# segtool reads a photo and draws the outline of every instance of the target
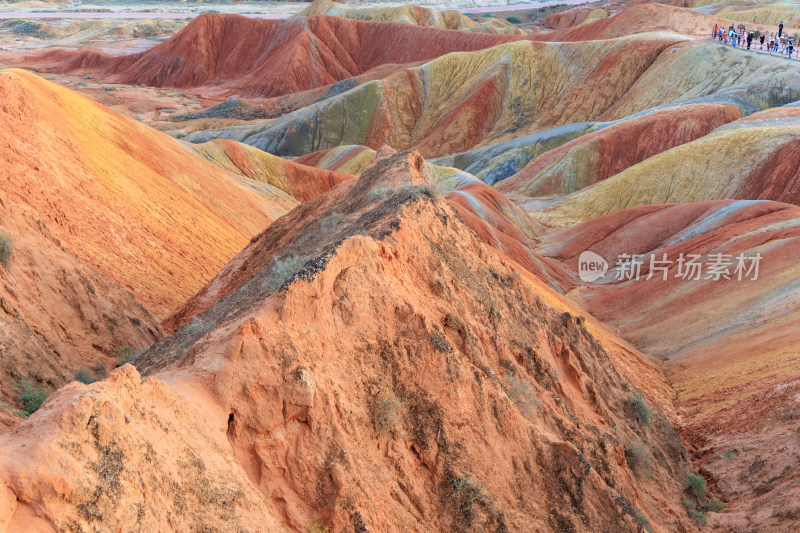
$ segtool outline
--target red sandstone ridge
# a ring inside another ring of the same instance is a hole
[[[47,70],[59,72],[101,73],[120,83],[133,83],[164,87],[214,87],[245,96],[277,96],[328,85],[355,76],[382,65],[411,63],[432,59],[449,52],[481,49],[512,40],[516,37],[412,26],[406,24],[359,21],[321,15],[288,20],[263,20],[234,15],[204,14],[196,18],[175,36],[143,53],[115,56],[92,50],[48,52],[31,63]]]
[[[311,259],[284,283],[269,263],[236,261],[249,280],[216,302],[201,318],[218,323],[211,332],[183,330],[151,348],[136,363],[151,379],[142,386],[127,366],[107,381],[82,390],[78,384],[62,391],[0,444],[0,461],[36,433],[36,444],[0,471],[6,522],[12,529],[23,523],[74,524],[85,529],[102,522],[114,529],[166,529],[175,523],[213,527],[225,516],[241,517],[240,527],[254,531],[307,531],[319,520],[334,531],[448,531],[505,530],[638,531],[646,519],[655,531],[695,531],[680,503],[687,457],[673,427],[656,411],[647,427],[632,422],[625,402],[636,389],[615,367],[582,318],[554,310],[546,301],[554,296],[527,281],[516,264],[499,256],[464,225],[454,208],[430,193],[417,155],[401,154],[377,159],[344,199],[336,188],[297,208],[293,217],[304,227],[281,248],[282,257],[309,255]],[[658,460],[631,470],[625,459],[625,446],[633,441]],[[351,201],[353,218],[319,232],[317,224]],[[270,238],[261,236],[247,252],[275,253]],[[384,183],[407,184],[380,199],[372,191]],[[163,494],[167,485],[174,496],[153,505],[149,494]],[[42,472],[34,489],[22,472]],[[162,381],[186,401],[182,406]],[[66,431],[66,446],[55,445]],[[42,471],[43,456],[53,465]]]
[[[227,94],[254,97],[275,97],[326,86],[379,69],[390,72],[402,66],[430,60],[451,52],[479,50],[518,40],[558,41],[580,41],[599,38],[608,39],[661,28],[655,22],[668,15],[671,22],[675,16],[669,7],[636,6],[618,15],[574,28],[536,35],[499,35],[416,26],[408,24],[354,20],[324,15],[278,20],[255,19],[236,15],[202,14],[168,40],[142,53],[114,55],[89,48],[77,50],[55,50],[30,58],[20,59],[21,63],[47,72],[99,74],[116,83],[145,84],[149,86],[188,88],[203,87]],[[622,31],[620,25],[608,23],[622,18],[631,19],[630,29]]]

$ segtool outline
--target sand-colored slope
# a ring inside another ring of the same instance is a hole
[[[546,28],[554,30],[559,30],[568,28],[579,25],[586,24],[600,20],[609,16],[609,12],[601,8],[595,8],[581,7],[566,11],[550,14],[543,18],[542,25]]]
[[[726,7],[716,12],[716,15],[733,21],[748,23],[758,25],[768,25],[776,27],[782,22],[786,29],[786,33],[794,36],[796,33],[795,29],[800,27],[800,6],[790,3],[770,3],[770,5]]]
[[[407,4],[394,7],[354,7],[338,4],[329,0],[316,0],[295,16],[327,15],[356,20],[363,20],[383,22],[395,22],[421,26],[430,26],[444,29],[461,30],[476,28],[478,25],[458,10],[447,10],[439,11],[420,6]]]
[[[175,140],[116,113],[76,93],[63,89],[25,71],[7,70],[0,73],[0,89],[4,103],[0,141],[5,147],[3,201],[31,207],[68,249],[82,261],[131,290],[144,305],[157,315],[163,315],[209,279],[248,239],[285,211],[286,195],[275,188],[270,199],[248,193],[219,168],[195,156]]]
[[[537,39],[556,41],[573,41],[615,38],[636,33],[657,32],[674,32],[694,37],[709,37],[715,24],[721,24],[727,27],[730,23],[721,14],[711,15],[697,11],[658,3],[639,3],[610,16],[600,18],[595,21],[574,25],[538,36]],[[565,12],[563,21],[553,20],[552,24],[562,24],[570,21]],[[760,25],[759,29],[767,29]]]
[[[341,145],[334,148],[310,153],[300,157],[295,160],[298,163],[317,167],[354,175],[360,175],[367,166],[369,162],[376,153],[376,151],[363,146],[353,145]]]
[[[497,189],[503,193],[534,197],[566,195],[615,175],[629,167],[676,146],[692,141],[709,133],[718,127],[740,117],[740,112],[735,106],[728,104],[697,104],[667,108],[629,119],[624,119],[551,150],[535,158],[523,169],[510,178],[498,183]]]
[[[285,192],[302,203],[329,190],[339,183],[352,179],[353,175],[308,166],[277,157],[253,147],[232,141],[220,139],[199,145],[186,145],[190,149],[228,171],[240,174],[246,178],[270,185]]]
[[[473,19],[456,10],[438,10],[416,5],[406,4],[393,7],[355,7],[338,4],[330,0],[316,0],[296,16],[329,15],[356,20],[403,23],[418,26],[422,26],[453,30],[462,30],[513,35],[517,34],[522,35],[525,31],[504,19],[484,17]]]
[[[595,284],[587,284],[572,295],[596,317],[614,326],[622,336],[647,353],[666,358],[665,372],[677,391],[679,408],[685,413],[684,440],[692,445],[701,468],[729,507],[719,519],[721,525],[773,531],[793,531],[797,524],[791,513],[775,512],[799,493],[796,438],[797,419],[796,398],[800,376],[800,334],[795,326],[800,316],[800,293],[797,289],[800,257],[800,207],[767,201],[718,201],[687,204],[643,206],[619,211],[549,237],[544,243],[543,253],[559,260],[575,274],[579,253],[591,249],[616,266],[619,254],[643,254],[647,257],[639,280],[615,281],[616,269]],[[703,268],[700,280],[677,277],[679,254],[699,254]],[[749,257],[761,254],[758,271],[739,279],[735,270],[739,253]],[[708,278],[708,269],[717,254],[724,254],[731,280]],[[672,260],[666,281],[659,270],[648,280],[650,254]]]
[[[82,42],[104,39],[113,40],[124,39],[128,40],[166,38],[179,30],[188,23],[184,20],[163,19],[143,20],[103,20],[93,19],[77,20],[71,19],[57,20],[57,15],[53,15],[55,20],[17,19],[0,21],[0,35],[8,35],[17,38],[31,38],[45,42],[49,45],[76,45]]]
[[[797,154],[797,136],[800,131],[800,109],[793,107],[771,109],[733,122],[700,139],[677,147],[650,158],[606,180],[565,199],[554,212],[554,218],[566,217],[575,220],[586,220],[628,207],[671,202],[690,202],[715,199],[772,200],[796,204],[800,202],[797,186],[800,164]]]

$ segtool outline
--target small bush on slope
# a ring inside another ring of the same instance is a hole
[[[687,481],[687,488],[695,497],[700,498],[704,497],[706,494],[706,481],[702,475],[689,474]]]
[[[406,408],[405,404],[394,395],[389,394],[382,397],[377,403],[374,408],[373,417],[373,422],[376,428],[379,433],[389,433],[395,431],[402,425]]]
[[[19,383],[20,396],[19,400],[22,405],[21,415],[27,417],[37,411],[46,400],[48,396],[47,392],[34,386],[34,385],[27,381],[23,381]]]
[[[74,377],[75,381],[77,381],[84,384],[88,384],[92,383],[96,381],[87,370],[83,368],[79,368],[79,370],[75,373]]]
[[[628,397],[628,404],[640,423],[643,425],[649,424],[651,416],[651,409],[647,403],[641,392],[637,392]]]
[[[625,449],[625,456],[626,462],[630,469],[635,472],[643,474],[648,477],[651,474],[652,460],[645,444],[640,441],[628,443]]]
[[[506,393],[524,416],[531,416],[539,408],[540,403],[533,388],[529,382],[522,379],[518,378],[511,373],[504,378]]]
[[[11,257],[14,253],[13,242],[11,236],[6,232],[0,230],[0,264],[2,264],[5,269],[9,269]]]
[[[309,257],[289,257],[284,259],[276,260],[273,269],[269,277],[269,286],[272,291],[277,289],[290,277],[296,273],[309,261]]]
[[[699,526],[703,526],[707,525],[707,519],[704,513],[698,509],[696,504],[694,502],[687,500],[683,500],[684,507],[686,508],[687,513],[692,520]]]

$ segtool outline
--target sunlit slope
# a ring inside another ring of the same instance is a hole
[[[3,146],[2,179],[3,202],[31,207],[70,251],[87,264],[126,287],[153,313],[161,316],[197,290],[256,233],[281,214],[294,201],[277,188],[266,192],[267,198],[249,192],[234,183],[227,172],[199,158],[170,137],[116,113],[87,98],[24,71],[8,70],[0,72],[0,91],[3,106],[0,112],[0,142]]]
[[[565,217],[575,220],[587,220],[628,207],[639,205],[710,200],[714,199],[771,200],[796,204],[800,203],[800,196],[797,185],[800,178],[800,161],[798,157],[798,136],[800,132],[800,109],[793,107],[772,109],[746,117],[718,129],[709,135],[657,155],[629,168],[613,177],[566,198],[553,213],[557,217]]]

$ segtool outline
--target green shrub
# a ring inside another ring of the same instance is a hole
[[[97,363],[93,370],[95,379],[99,380],[104,379],[107,375],[107,368],[105,364],[101,363]]]
[[[92,79],[93,76],[89,74],[82,76],[82,79]]]
[[[87,85],[87,83],[83,81],[77,81],[73,83],[73,86],[78,87],[82,87]]]
[[[512,374],[505,376],[504,380],[506,393],[524,416],[529,416],[533,414],[538,410],[540,403],[534,389],[528,381],[519,378]]]
[[[102,88],[106,91],[112,91],[116,90],[116,87],[114,86],[106,86]]]
[[[12,255],[14,254],[13,241],[11,237],[8,233],[4,231],[0,231],[0,264],[2,264],[5,269],[9,269]]]
[[[432,199],[438,198],[439,194],[438,190],[433,186],[427,184],[423,184],[418,186],[419,191],[424,195]]]
[[[276,259],[271,273],[268,278],[269,290],[273,291],[278,289],[286,280],[295,274],[309,261],[309,257],[288,257],[283,259]]]
[[[378,433],[391,433],[398,429],[402,424],[404,419],[404,415],[407,409],[404,403],[394,395],[389,394],[383,396],[375,405],[373,411],[373,423]]]
[[[368,196],[370,201],[377,201],[382,200],[388,197],[392,194],[393,190],[390,186],[375,186],[369,191]]]
[[[21,381],[18,386],[20,395],[19,400],[22,406],[20,413],[23,416],[28,417],[39,409],[46,400],[49,394],[44,390],[39,388],[27,381]]]
[[[652,411],[642,394],[643,393],[637,391],[637,392],[628,397],[628,404],[640,423],[643,425],[649,424],[651,417]]]
[[[724,456],[726,460],[730,460],[733,456],[734,455],[734,451],[730,450],[724,454]]]
[[[321,225],[325,228],[329,229],[335,227],[345,219],[345,215],[338,213],[333,213],[321,219]]]
[[[135,350],[130,346],[127,345],[117,349],[116,351],[121,357],[119,362],[118,367],[131,362],[141,353]]]
[[[635,512],[636,512],[636,519],[642,528],[649,533],[654,533],[648,519],[641,509],[637,508]]]
[[[716,513],[721,512],[724,508],[724,504],[715,499],[710,499],[703,507],[706,512],[714,512]]]
[[[446,326],[452,329],[460,331],[462,328],[462,320],[456,315],[451,313],[446,316],[445,323]]]
[[[628,444],[625,449],[625,457],[628,467],[635,472],[641,473],[647,476],[651,473],[652,462],[653,462],[646,445],[640,441],[636,441]]]
[[[695,497],[700,498],[704,497],[706,494],[706,481],[702,475],[689,474],[687,480],[687,488]]]
[[[705,515],[702,511],[698,509],[696,504],[689,500],[683,500],[683,504],[686,510],[689,517],[699,526],[703,526],[707,525],[707,519]]]
[[[521,24],[522,21],[517,17],[513,16],[506,17],[506,21],[512,24],[518,25]]]
[[[468,476],[462,476],[452,480],[450,484],[452,491],[449,498],[455,509],[455,514],[464,525],[469,526],[473,524],[478,517],[477,503],[487,501],[481,484],[474,483]]]
[[[83,368],[79,368],[77,372],[76,372],[74,376],[74,380],[84,384],[88,384],[92,383],[96,381],[92,376],[87,370]]]

